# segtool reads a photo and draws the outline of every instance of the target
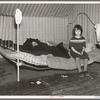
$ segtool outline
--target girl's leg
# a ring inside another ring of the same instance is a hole
[[[84,59],[83,62],[84,67],[84,71],[87,71],[88,59]]]
[[[80,60],[79,58],[76,58],[76,65],[78,69],[79,73],[82,72]]]
[[[84,68],[84,72],[85,76],[90,76],[87,70],[88,60],[89,59],[85,59],[83,60]]]
[[[78,69],[79,73],[79,77],[84,77],[84,75],[81,68],[81,60],[78,58],[76,58],[76,65]]]

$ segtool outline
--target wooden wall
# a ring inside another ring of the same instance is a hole
[[[67,31],[68,35],[68,39],[66,40],[69,40],[70,39],[72,35],[72,31],[73,27],[75,24],[79,24],[82,25],[83,29],[83,35],[86,39],[88,43],[91,42],[89,43],[93,42],[91,43],[96,43],[95,32],[94,28],[94,24],[100,23],[100,4],[78,4],[76,5],[72,4],[74,5],[73,9],[71,9],[68,19],[69,19],[69,23],[67,27],[68,27],[68,33]],[[84,14],[79,14],[82,13]]]

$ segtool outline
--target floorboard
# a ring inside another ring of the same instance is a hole
[[[91,76],[92,77],[86,77],[80,78],[79,79],[77,70],[70,71],[58,70],[52,70],[42,71],[38,71],[31,69],[27,69],[21,68],[20,72],[20,76],[21,78],[20,82],[17,82],[16,79],[16,66],[13,65],[8,62],[0,60],[0,81],[1,81],[0,86],[0,95],[86,95],[96,95],[94,96],[100,95],[100,63],[95,62],[95,63],[89,65],[88,68],[89,72]],[[62,77],[62,75],[66,76],[67,77]],[[41,83],[36,83],[39,82]]]

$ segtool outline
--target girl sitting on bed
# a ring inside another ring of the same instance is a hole
[[[87,70],[87,67],[89,58],[86,52],[85,51],[86,43],[85,39],[82,35],[83,30],[81,26],[79,25],[75,25],[73,29],[73,33],[72,31],[73,36],[70,40],[69,44],[70,48],[70,52],[71,56],[75,59],[75,62],[79,72],[79,77],[90,76]],[[84,69],[82,71],[81,66],[81,60],[83,60]]]

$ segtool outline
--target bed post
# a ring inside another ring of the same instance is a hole
[[[22,19],[22,12],[18,9],[16,9],[15,16],[15,21],[17,25],[17,81],[19,82],[20,81],[19,74],[19,65],[20,67],[19,60],[19,24],[21,23]]]
[[[19,24],[17,24],[17,55],[18,53],[17,58],[17,81],[19,82],[20,81],[19,76]]]

